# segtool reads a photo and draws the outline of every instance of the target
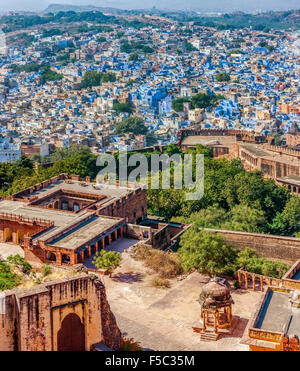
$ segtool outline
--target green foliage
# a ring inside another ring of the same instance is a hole
[[[267,276],[276,278],[280,278],[286,273],[289,268],[289,266],[281,262],[275,261],[270,261],[264,258],[259,257],[253,249],[246,248],[238,252],[236,262],[236,269],[242,268],[247,271]]]
[[[104,36],[100,36],[99,39],[98,37],[96,41],[99,43],[101,43],[106,42],[106,38]]]
[[[195,108],[206,108],[210,106],[211,104],[211,97],[209,94],[203,93],[198,93],[191,98],[192,107]]]
[[[57,81],[62,79],[63,77],[63,75],[51,70],[49,66],[48,65],[42,73],[42,82],[44,83],[50,81]]]
[[[234,269],[234,262],[236,254],[235,250],[229,245],[225,243],[225,238],[222,236],[214,233],[202,230],[196,225],[193,225],[181,238],[180,243],[180,247],[178,251],[182,261],[182,268],[187,271],[195,269],[202,273],[212,276],[223,273],[233,273]]]
[[[155,50],[148,45],[141,41],[133,42],[129,43],[128,41],[123,40],[122,42],[121,40],[120,51],[123,53],[132,53],[137,52],[146,53],[153,53],[154,51]]]
[[[145,125],[143,119],[138,117],[132,116],[122,121],[117,123],[115,129],[116,133],[120,134],[123,133],[128,133],[130,132],[136,135],[142,134],[146,134],[148,130]]]
[[[6,263],[2,261],[0,261],[0,291],[7,290],[9,290],[15,287],[20,284],[21,278],[21,277],[16,274],[11,272],[10,266]]]
[[[230,81],[230,76],[225,72],[221,73],[220,73],[216,75],[216,81],[221,82],[226,82]]]
[[[190,98],[184,97],[179,97],[173,100],[171,105],[172,109],[176,111],[177,112],[183,111],[183,103],[188,102],[192,103],[191,104],[191,108],[207,108],[215,104],[218,100],[223,99],[224,99],[224,96],[220,95],[216,95],[214,94],[210,95],[206,93],[199,93],[195,95]]]
[[[300,200],[299,196],[297,196],[293,195],[286,204],[283,211],[283,215],[289,226],[293,232],[299,232],[300,230]]]
[[[198,51],[198,49],[194,47],[191,43],[187,42],[185,48],[186,46],[186,51],[190,52],[193,51]]]
[[[107,73],[98,72],[94,70],[93,71],[89,71],[85,72],[81,85],[82,88],[90,88],[94,86],[99,86],[103,83],[110,82],[115,82],[116,80],[116,74],[111,72]]]
[[[119,264],[122,258],[120,253],[118,252],[110,251],[106,251],[102,249],[101,251],[96,253],[93,259],[93,263],[96,267],[98,269],[106,269],[111,270],[116,268]]]
[[[28,63],[30,64],[20,65],[16,65],[14,64],[10,65],[12,72],[16,73],[25,72],[29,73],[33,72],[37,72],[41,70],[46,68],[46,66],[44,65],[33,63]]]
[[[172,109],[176,111],[176,112],[180,112],[183,111],[183,103],[188,102],[190,102],[190,99],[185,97],[180,97],[175,99],[174,99],[171,104]]]
[[[264,231],[264,227],[266,223],[265,215],[263,211],[259,209],[254,209],[246,205],[239,204],[234,206],[230,212],[229,220],[222,225],[222,229],[227,229],[236,231],[240,231],[256,233],[260,233]]]
[[[8,256],[6,260],[11,264],[14,264],[22,268],[23,273],[28,274],[32,270],[32,266],[22,257],[18,254],[16,255],[12,255]]]
[[[134,106],[132,102],[125,103],[121,103],[117,102],[119,103],[115,103],[112,108],[114,110],[118,113],[125,113],[123,112],[132,113],[134,110]]]
[[[43,267],[42,273],[43,277],[45,277],[51,273],[52,269],[50,265],[49,264],[45,264]]]
[[[281,278],[288,270],[289,266],[281,262],[275,261],[270,261],[264,258],[260,258],[254,250],[247,248],[238,251],[225,242],[225,237],[212,232],[202,230],[197,225],[193,225],[182,237],[180,243],[180,248],[178,252],[181,257],[183,268],[187,271],[195,269],[200,272],[212,276],[220,274],[231,274],[236,273],[238,269],[242,268],[247,271],[275,278]]]
[[[71,11],[60,11],[54,14],[50,13],[43,15],[27,15],[21,14],[2,16],[0,19],[0,24],[6,24],[10,26],[4,28],[4,32],[11,32],[19,29],[23,29],[34,26],[51,23],[51,22],[58,23],[86,22],[105,23],[111,22],[114,23],[116,18],[112,16],[107,16],[102,13],[98,11],[75,12]]]
[[[138,61],[139,59],[139,55],[136,53],[131,53],[129,57],[129,61]]]

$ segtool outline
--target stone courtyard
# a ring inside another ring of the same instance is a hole
[[[105,276],[103,280],[106,287],[108,299],[120,329],[125,337],[132,337],[146,349],[166,351],[179,350],[225,350],[229,351],[248,350],[248,345],[239,344],[252,313],[263,293],[243,290],[233,290],[232,295],[234,301],[233,314],[240,317],[238,324],[232,335],[222,334],[218,341],[200,341],[200,334],[193,332],[192,327],[200,318],[200,306],[197,300],[203,285],[208,282],[209,278],[195,272],[184,278],[170,280],[172,286],[168,289],[153,288],[150,280],[155,276],[149,269],[144,267],[142,262],[133,260],[128,253],[124,251],[121,264],[114,272],[112,278]]]

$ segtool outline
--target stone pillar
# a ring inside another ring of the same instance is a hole
[[[256,290],[255,285],[256,280],[255,277],[257,276],[253,275],[252,274],[253,288],[254,292]]]
[[[245,276],[245,288],[248,289],[248,275],[246,272],[244,278]]]
[[[104,249],[105,247],[105,236],[102,240],[101,238],[101,249]]]
[[[227,314],[227,320],[230,324],[231,321],[231,318],[230,307],[228,307],[226,308]]]
[[[203,330],[205,333],[206,329],[206,311],[204,311],[203,314]]]
[[[78,254],[74,252],[73,257],[73,264],[78,264]]]
[[[87,254],[88,258],[90,258],[92,254],[91,253],[91,246],[88,245],[86,248],[87,248]]]
[[[118,238],[118,233],[116,229],[113,233],[114,235],[114,239],[117,240]]]
[[[110,245],[112,241],[112,237],[110,233],[108,236],[108,245]]]
[[[85,258],[84,255],[84,251],[81,251],[80,253],[82,263],[83,262]]]
[[[62,263],[62,253],[60,252],[59,251],[56,255],[56,260],[57,264],[61,265]]]
[[[242,282],[241,281],[241,272],[240,271],[236,272],[238,273],[238,278],[239,286],[241,287]]]
[[[217,322],[216,315],[216,311],[214,314],[214,331],[217,335],[218,331]]]
[[[123,226],[119,228],[120,234],[120,238],[124,237],[123,236]]]
[[[264,291],[263,282],[263,277],[260,277],[261,291],[263,292]]]

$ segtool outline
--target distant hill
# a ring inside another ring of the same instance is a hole
[[[42,12],[45,13],[56,13],[62,11],[66,12],[67,11],[83,12],[96,11],[105,12],[113,14],[118,14],[125,13],[128,11],[109,7],[99,7],[91,5],[82,6],[63,4],[49,4],[49,6]]]

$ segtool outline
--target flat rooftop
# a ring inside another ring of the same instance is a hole
[[[107,197],[99,202],[104,203],[114,198],[119,198],[125,196],[130,192],[138,188],[116,187],[104,184],[86,183],[78,181],[72,180],[64,181],[66,180],[58,180],[58,181],[30,194],[32,196],[37,196],[38,198],[42,198],[62,189],[70,192],[79,193],[88,193],[88,194],[101,196],[102,195]]]
[[[297,334],[295,335],[300,335],[300,312],[298,308],[292,308],[289,302],[289,293],[269,290],[265,301],[262,306],[261,311],[254,327],[264,330],[272,332],[284,332],[290,335]]]
[[[262,148],[258,145],[252,144],[247,144],[249,143],[245,144],[240,144],[240,147],[243,148],[254,155],[258,157],[261,157],[267,160],[288,164],[296,166],[300,166],[300,160],[299,160],[295,157],[289,156],[285,154],[281,154]]]
[[[236,137],[234,136],[187,136],[182,140],[181,145],[183,145],[196,146],[197,144],[206,145],[208,146],[213,144],[214,145],[221,145],[219,146],[226,145],[232,145],[236,143]],[[218,144],[215,143],[220,143]]]
[[[58,247],[71,250],[74,250],[80,247],[84,244],[96,237],[103,232],[114,227],[121,219],[117,220],[112,218],[107,218],[95,215],[94,217],[84,222],[77,227],[50,242],[50,246]]]
[[[290,176],[286,176],[279,178],[277,178],[277,180],[282,182],[289,183],[295,185],[300,186],[300,176],[294,175],[288,175]]]

